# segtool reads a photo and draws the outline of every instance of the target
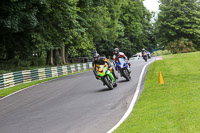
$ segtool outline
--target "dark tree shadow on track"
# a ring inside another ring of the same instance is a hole
[[[97,90],[96,92],[102,92],[111,91],[113,91],[108,88],[104,88],[104,89]]]

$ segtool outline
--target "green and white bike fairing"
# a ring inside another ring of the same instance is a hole
[[[103,66],[105,65],[100,65],[100,69],[99,67],[96,73],[98,77],[99,76],[102,82],[108,86],[108,88],[113,89],[113,86],[116,86],[116,81],[114,80],[116,80],[113,75],[108,68],[109,67]]]

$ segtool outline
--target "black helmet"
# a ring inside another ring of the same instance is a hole
[[[119,49],[117,48],[115,48],[113,52],[115,55],[118,54],[119,54]]]
[[[94,53],[93,57],[95,61],[99,60],[100,56],[97,52],[95,53]]]

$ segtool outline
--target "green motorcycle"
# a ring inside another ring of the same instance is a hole
[[[98,75],[99,77],[104,84],[105,86],[106,84],[108,88],[112,90],[113,88],[117,86],[116,80],[113,75],[108,68],[109,67],[103,66],[105,65],[100,65],[100,66],[97,71],[96,73],[97,77]]]

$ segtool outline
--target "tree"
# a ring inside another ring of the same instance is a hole
[[[184,38],[190,42],[194,43],[194,44],[196,48],[200,48],[200,21],[200,7],[199,0],[174,0],[168,1],[164,0],[160,0],[161,3],[160,8],[161,11],[158,16],[158,19],[156,23],[156,31],[157,35],[156,39],[160,45],[167,46],[176,40],[180,40],[181,43],[181,38]]]
[[[1,0],[0,3],[0,49],[5,58],[10,59],[14,59],[17,55],[19,59],[20,58],[25,58],[31,54],[33,54],[33,53],[35,46],[30,42],[32,34],[32,30],[37,26],[38,22],[37,18],[36,17],[38,10],[37,6],[43,4],[43,0],[27,1],[21,1],[13,0],[9,1],[5,0]]]
[[[1,50],[0,57],[7,60],[13,59],[30,60],[35,61],[35,59],[46,58],[46,65],[57,65],[66,63],[68,57],[85,56],[90,56],[90,51],[96,49],[99,53],[107,56],[111,56],[114,47],[118,47],[129,56],[143,47],[149,47],[149,40],[152,40],[152,25],[149,23],[151,14],[145,8],[141,0],[58,0],[30,0],[26,1],[18,0],[2,0],[0,3],[0,49]]]
[[[122,11],[118,24],[119,36],[117,40],[116,41],[116,47],[118,47],[125,52],[126,55],[130,57],[133,54],[139,51],[143,48],[148,48],[150,44],[150,39],[152,39],[152,32],[153,28],[152,24],[150,24],[151,13],[146,9],[141,1],[135,0],[137,1],[127,0],[127,3],[124,3],[122,6]]]

